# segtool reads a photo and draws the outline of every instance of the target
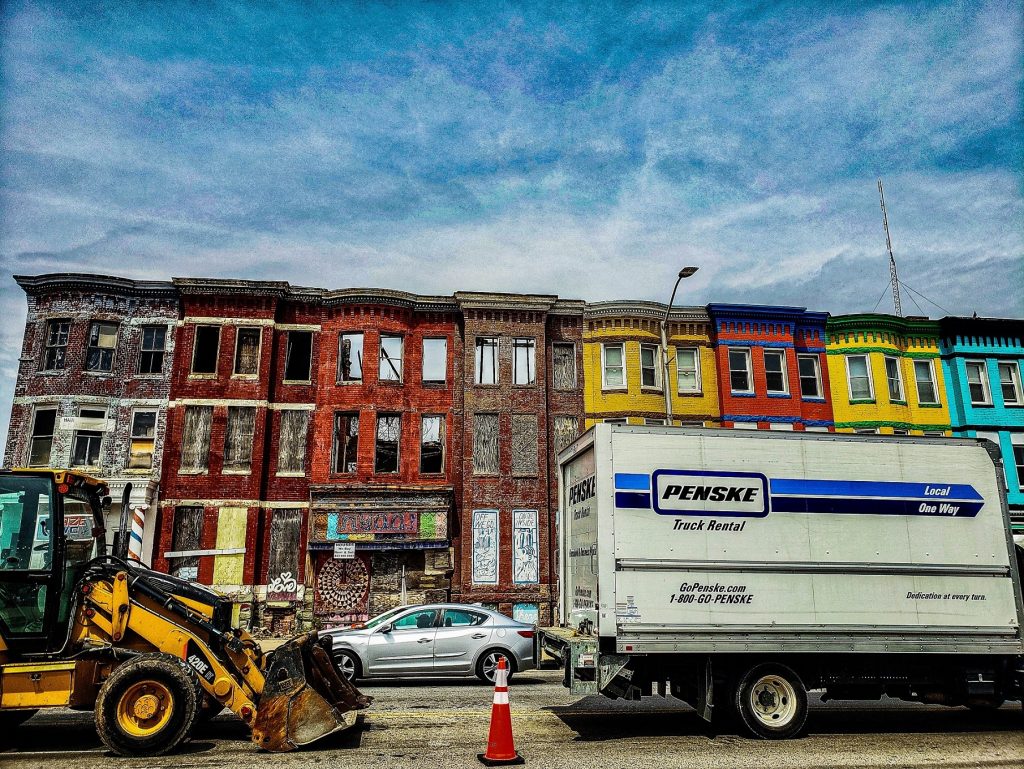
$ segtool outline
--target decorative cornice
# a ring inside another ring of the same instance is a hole
[[[942,337],[948,339],[953,339],[957,336],[978,337],[1005,337],[1024,338],[1024,319],[1010,318],[1006,319],[981,317],[967,317],[947,316],[938,321]]]
[[[173,283],[168,281],[138,281],[122,277],[84,273],[51,273],[34,276],[24,275],[12,276],[29,296],[41,296],[65,290],[69,290],[126,296],[141,296],[159,298],[176,299],[178,294]]]
[[[417,312],[454,312],[459,309],[453,297],[414,294],[398,290],[374,288],[350,288],[348,289],[327,290],[322,293],[322,301],[325,306],[352,305],[385,305],[405,308]]]
[[[800,323],[804,325],[823,324],[829,319],[829,312],[808,311],[805,307],[743,304],[709,303],[707,307],[708,315],[714,319],[722,318],[751,319],[772,321],[783,320],[788,320]]]
[[[560,299],[555,295],[517,294],[489,292],[468,292],[460,291],[454,293],[454,298],[460,309],[508,310],[549,312]]]
[[[938,338],[940,325],[938,321],[925,318],[913,317],[901,317],[885,314],[865,313],[829,317],[827,324],[827,330],[830,336],[837,332],[872,331],[887,331],[903,336],[924,336]]]
[[[660,321],[665,315],[667,304],[649,301],[614,300],[600,302],[586,303],[584,313],[586,320],[621,317],[644,318],[652,318]],[[669,316],[669,322],[687,322],[708,323],[710,319],[708,313],[704,307],[694,306],[673,306]]]

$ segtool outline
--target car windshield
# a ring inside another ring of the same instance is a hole
[[[364,628],[373,628],[383,623],[407,607],[397,607],[387,611],[370,619],[363,624]]]

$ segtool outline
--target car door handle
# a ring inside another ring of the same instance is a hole
[[[428,638],[420,638],[422,639],[418,639],[417,643],[423,644],[424,643],[430,643],[432,639]]]
[[[476,633],[471,636],[472,639],[480,639],[484,638],[488,634],[484,633]]]

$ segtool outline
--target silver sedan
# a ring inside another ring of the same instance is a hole
[[[321,632],[324,641],[330,638],[332,655],[340,673],[349,679],[407,676],[422,677],[475,676],[492,683],[499,660],[504,657],[509,674],[535,668],[534,640],[536,628],[480,606],[461,604],[432,604],[398,607],[350,628]]]

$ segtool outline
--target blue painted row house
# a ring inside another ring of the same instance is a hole
[[[1024,390],[1021,385],[1024,362],[1024,320],[983,318],[947,317],[940,321],[941,336],[940,347],[944,372],[949,386],[949,405],[953,432],[958,436],[988,438],[999,445],[1003,461],[1010,508],[1016,534],[1024,536]]]

